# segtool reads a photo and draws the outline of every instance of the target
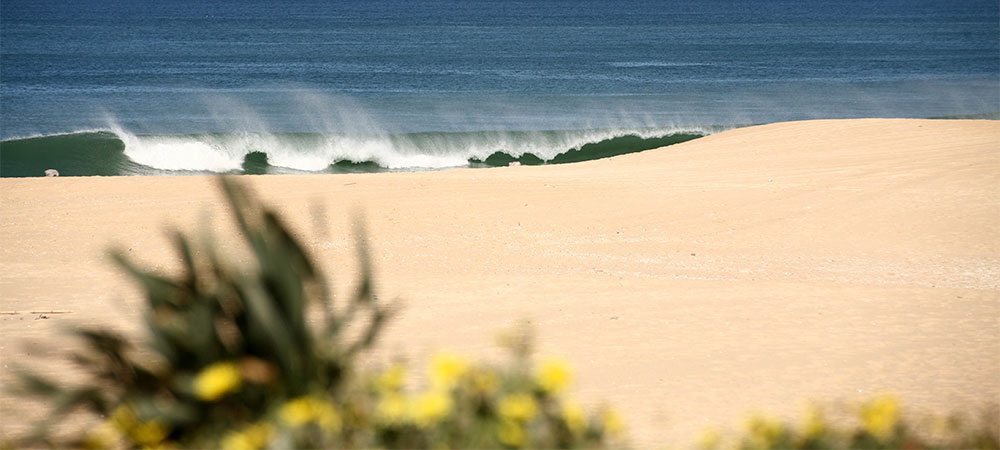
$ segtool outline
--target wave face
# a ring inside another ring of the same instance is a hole
[[[57,168],[62,175],[77,176],[90,176],[95,175],[106,176],[139,173],[143,167],[124,156],[124,143],[111,131],[94,131],[15,139],[0,142],[0,176],[7,177],[41,176],[46,169]]]
[[[428,132],[391,134],[289,133],[215,133],[172,135],[137,135],[113,125],[110,130],[92,131],[4,140],[0,144],[0,177],[41,176],[46,169],[56,168],[64,176],[158,175],[210,174],[346,173],[429,170],[458,167],[504,166],[514,161],[530,165],[578,162],[652,149],[696,138],[717,130],[708,128],[690,129],[656,128],[527,131]]]

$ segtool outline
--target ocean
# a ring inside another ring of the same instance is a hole
[[[39,176],[52,167],[64,175],[152,175],[226,173],[330,173],[428,170],[445,168],[574,162],[655,148],[738,126],[787,120],[864,117],[998,117],[1000,113],[1000,6],[996,0],[759,0],[593,1],[585,0],[481,1],[343,0],[339,1],[183,0],[167,1],[3,0],[0,15],[0,177]]]

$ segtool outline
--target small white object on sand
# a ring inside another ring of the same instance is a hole
[[[57,177],[59,176],[59,172],[55,169],[46,169],[44,173],[46,177]]]
[[[512,167],[516,166],[520,166],[522,164],[518,161],[513,161],[509,163],[509,166]]]

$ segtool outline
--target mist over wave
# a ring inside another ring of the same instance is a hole
[[[386,115],[387,107],[370,98],[360,99],[299,88],[278,98],[264,97],[254,100],[217,93],[198,95],[162,117],[103,111],[103,124],[81,131],[2,140],[3,159],[0,176],[38,176],[48,168],[55,168],[65,175],[154,175],[224,173],[324,173],[396,171],[506,165],[515,161],[525,164],[565,163],[607,157],[665,146],[752,122],[752,116],[704,116],[677,110],[661,116],[631,113],[609,99],[602,105],[590,100],[542,98],[535,102],[513,99],[477,97],[477,101],[449,96],[412,102],[395,112],[418,118],[405,120]],[[641,111],[652,109],[636,97],[629,102]]]
[[[500,153],[515,161],[529,154],[544,163],[569,152],[578,151],[586,146],[613,142],[616,138],[631,137],[641,140],[651,140],[678,135],[701,136],[709,130],[658,128],[526,131],[493,131],[434,133],[429,132],[386,135],[356,135],[301,133],[236,133],[185,135],[136,135],[119,128],[113,128],[113,133],[124,143],[124,155],[134,162],[151,168],[172,171],[202,171],[222,173],[241,170],[251,155],[262,155],[269,166],[304,171],[323,171],[338,163],[372,163],[381,168],[392,170],[438,169],[467,166],[472,161],[486,161]]]
[[[612,118],[597,123],[621,123],[617,126],[594,128],[532,130],[529,123],[523,124],[526,129],[484,129],[464,131],[436,131],[394,132],[387,129],[360,104],[350,99],[311,93],[300,93],[291,97],[281,109],[298,114],[300,131],[286,131],[286,122],[273,123],[256,109],[236,99],[218,96],[203,99],[205,114],[201,128],[209,131],[188,133],[150,132],[163,126],[155,123],[125,125],[110,113],[106,114],[106,127],[75,133],[63,133],[4,140],[1,144],[4,158],[1,176],[38,176],[47,168],[56,168],[66,175],[140,175],[208,173],[322,173],[395,171],[507,165],[514,160],[525,164],[562,163],[589,160],[665,146],[721,130],[723,127],[660,125]],[[441,122],[458,120],[452,117],[442,117]]]
[[[420,170],[467,166],[472,161],[488,161],[491,156],[500,153],[516,160],[528,154],[544,162],[591,144],[596,144],[628,136],[646,140],[674,135],[703,135],[711,132],[711,127],[654,126],[637,122],[615,127],[563,130],[488,129],[469,131],[390,132],[359,103],[347,97],[336,97],[310,92],[297,92],[282,109],[297,112],[303,132],[271,131],[275,127],[253,108],[232,98],[216,96],[203,100],[213,123],[210,128],[222,131],[188,134],[145,134],[126,129],[116,118],[108,117],[108,127],[124,144],[124,155],[136,163],[155,169],[170,171],[193,171],[222,173],[242,170],[251,154],[266,158],[266,164],[271,167],[313,172],[326,170],[336,163],[370,163],[387,170]],[[453,122],[457,118],[442,118]]]
[[[417,133],[376,136],[357,136],[311,133],[224,133],[181,135],[139,135],[117,127],[112,130],[15,139],[0,142],[3,154],[0,177],[40,176],[47,168],[56,168],[64,175],[86,176],[97,175],[155,175],[217,173],[326,173],[428,170],[456,167],[502,166],[517,161],[526,164],[554,164],[583,161],[635,152],[674,144],[702,136],[704,131],[665,129],[623,129]]]

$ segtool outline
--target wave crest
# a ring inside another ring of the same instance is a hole
[[[371,162],[390,170],[437,169],[466,166],[471,161],[484,161],[499,153],[518,159],[529,154],[545,162],[558,160],[560,155],[579,150],[585,146],[599,144],[630,136],[643,141],[678,135],[698,136],[706,134],[707,130],[647,128],[556,131],[497,131],[430,133],[410,133],[390,135],[360,135],[293,133],[274,134],[270,133],[210,134],[174,136],[137,136],[120,129],[113,130],[125,144],[125,156],[140,164],[162,170],[188,170],[218,172],[240,170],[247,156],[254,152],[266,155],[267,163],[271,166],[303,171],[322,171],[339,162]]]
[[[136,135],[112,123],[108,131],[36,137],[3,141],[4,176],[37,176],[46,168],[55,167],[65,174],[84,175],[118,175],[188,173],[238,173],[339,172],[426,170],[473,166],[498,166],[517,160],[525,164],[563,163],[589,160],[660,147],[695,138],[718,130],[705,129],[652,128],[528,131],[427,132],[390,134],[300,133],[212,133],[177,135]]]

